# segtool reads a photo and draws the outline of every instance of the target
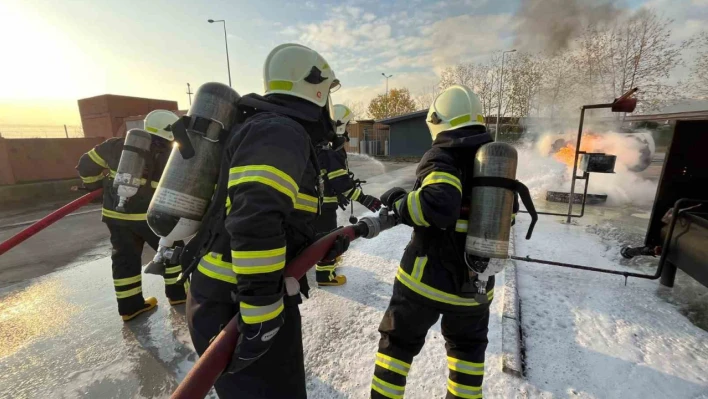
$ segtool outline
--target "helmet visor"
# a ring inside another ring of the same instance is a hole
[[[340,81],[337,79],[335,79],[330,86],[330,93],[333,93],[339,90],[341,87]]]

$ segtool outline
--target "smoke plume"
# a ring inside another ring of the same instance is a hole
[[[569,47],[573,39],[577,38],[587,26],[598,24],[608,24],[612,22],[621,14],[622,10],[615,5],[616,0],[522,0],[520,7],[516,15],[517,23],[515,31],[515,45],[527,51],[543,51],[554,54]]]

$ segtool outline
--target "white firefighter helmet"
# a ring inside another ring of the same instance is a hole
[[[307,47],[297,44],[288,43],[280,45],[273,49],[268,56],[264,65],[264,82],[266,94],[276,93],[289,95],[301,98],[323,107],[327,104],[329,94],[339,88],[339,82],[336,78],[335,74],[325,59],[317,52]]]
[[[430,131],[433,141],[439,133],[446,131],[453,130],[468,126],[477,125],[484,125],[483,108],[477,95],[468,87],[461,85],[453,85],[438,95],[431,106],[427,115],[426,122]]]
[[[350,109],[344,105],[338,104],[334,106],[334,115],[333,120],[335,124],[336,128],[336,132],[338,135],[342,135],[346,132],[346,128],[347,124],[356,124],[357,122],[352,119],[354,115]]]
[[[165,139],[171,141],[175,140],[172,132],[165,129],[167,126],[171,125],[177,121],[180,118],[171,111],[163,110],[153,110],[144,118],[144,129],[151,134]]]

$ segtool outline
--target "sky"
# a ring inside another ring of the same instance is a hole
[[[265,0],[254,1],[120,0],[0,0],[0,124],[80,124],[76,99],[105,94],[114,94],[176,100],[182,110],[188,108],[187,83],[195,90],[201,84],[211,81],[228,82],[222,24],[208,24],[209,18],[226,20],[233,86],[241,94],[263,91],[262,64],[271,49],[281,43],[294,42],[307,45],[323,54],[342,82],[342,89],[334,95],[334,102],[352,101],[367,104],[370,99],[386,91],[382,73],[392,74],[388,87],[408,87],[414,95],[436,84],[441,69],[457,62],[480,61],[494,52],[514,47],[516,14],[522,0],[378,0],[287,1]],[[708,0],[622,0],[621,6],[631,9],[650,6],[674,20],[674,36],[677,40],[689,37],[708,26]]]

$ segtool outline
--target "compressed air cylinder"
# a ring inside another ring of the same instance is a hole
[[[187,134],[195,153],[190,159],[184,159],[176,145],[173,149],[147,212],[147,220],[150,227],[161,239],[160,246],[171,246],[174,241],[186,239],[196,233],[212,196],[217,182],[224,143],[220,141],[222,128],[229,131],[235,123],[237,112],[236,103],[240,97],[237,92],[225,85],[213,82],[202,85],[198,90],[192,105],[187,115],[215,121],[220,123],[209,123],[206,132],[200,132],[187,128]]]
[[[142,176],[146,161],[146,154],[149,153],[152,139],[151,134],[141,129],[131,129],[126,135],[122,152],[113,185],[116,190],[119,197],[119,203],[116,209],[123,212],[126,201],[137,193],[141,186],[143,181]]]
[[[465,249],[467,254],[485,258],[508,258],[509,240],[514,199],[514,192],[504,188],[484,186],[475,186],[472,190],[470,213]],[[500,177],[514,180],[516,176],[517,162],[517,152],[512,146],[505,143],[494,142],[483,145],[477,152],[475,157],[473,177]]]

